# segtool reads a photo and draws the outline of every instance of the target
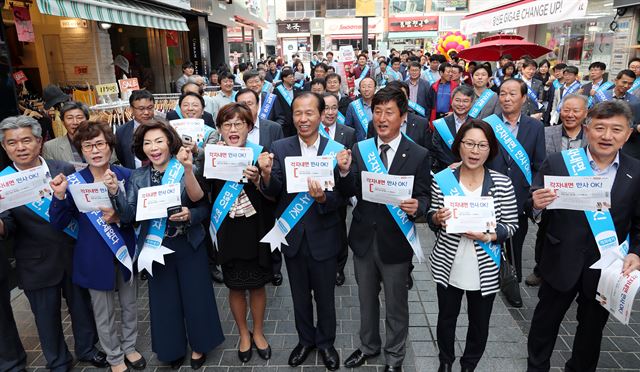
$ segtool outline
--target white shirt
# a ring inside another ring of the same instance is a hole
[[[319,129],[319,130],[324,131],[325,131],[326,134],[326,129],[324,128],[328,128],[329,132],[328,134],[331,139],[335,139],[336,129],[336,123],[333,124],[333,125],[326,127],[322,122]]]
[[[387,143],[390,147],[387,151],[386,153],[388,162],[388,166],[390,169],[390,167],[393,162],[394,157],[397,152],[398,147],[402,137],[402,133],[398,133],[397,137]],[[380,150],[380,145],[384,144],[384,142],[378,136],[377,140],[378,146],[378,150]]]
[[[467,238],[462,236],[459,243],[449,276],[449,284],[457,288],[465,290],[480,290],[480,277],[478,261],[476,250],[473,240]],[[465,195],[472,196],[481,196],[482,186],[473,191],[469,190],[461,184],[462,189]]]
[[[316,141],[311,145],[307,147],[306,143],[299,137],[298,137],[300,145],[301,151],[301,155],[304,156],[317,156],[320,142],[320,136],[318,133]]]
[[[253,129],[248,133],[248,141],[249,141],[255,144],[259,144],[259,137],[260,139],[259,130],[259,117],[256,117]]]

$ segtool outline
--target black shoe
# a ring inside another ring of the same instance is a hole
[[[202,365],[206,362],[207,358],[207,354],[205,353],[203,353],[201,357],[197,359],[193,359],[193,356],[191,359],[190,364],[192,369],[196,370],[202,367]]]
[[[302,364],[306,359],[311,352],[315,347],[313,346],[305,346],[299,343],[293,350],[290,355],[288,360],[288,364],[292,367],[296,367]]]
[[[319,353],[322,358],[324,364],[329,371],[334,371],[339,368],[340,364],[339,356],[335,348],[332,346],[325,349],[318,349]]]
[[[281,273],[279,272],[274,274],[273,275],[272,284],[275,286],[279,286],[281,285],[283,281],[283,277]]]
[[[442,362],[441,361],[438,370],[438,372],[452,372],[452,365],[448,363]]]
[[[95,355],[90,359],[82,359],[79,361],[92,364],[94,367],[99,368],[106,368],[110,366],[106,359],[106,355],[105,353],[101,351],[97,351]]]
[[[407,285],[407,289],[410,290],[412,289],[414,284],[411,274],[409,273],[406,284]]]
[[[268,360],[271,358],[272,354],[272,350],[270,345],[268,343],[267,348],[263,349],[258,348],[253,339],[253,335],[251,332],[251,338],[252,346],[255,347],[260,358],[264,360]]]
[[[147,364],[146,360],[141,354],[141,358],[134,362],[128,360],[125,355],[124,361],[126,365],[131,368],[135,370],[142,370],[146,368],[146,364]]]
[[[180,369],[184,361],[185,357],[183,356],[173,361],[169,362],[169,366],[174,370]]]
[[[343,271],[338,271],[336,275],[336,286],[342,286],[345,282],[345,276]]]
[[[475,370],[475,368],[469,367],[462,367],[461,372],[474,372]]]
[[[211,270],[211,276],[214,282],[218,283],[222,283],[224,282],[223,275],[220,269],[216,266],[213,266]]]
[[[502,292],[510,305],[515,308],[521,308],[523,305],[522,299],[521,297],[519,285],[516,283],[515,285],[511,285],[506,288],[503,288]]]
[[[357,349],[345,360],[344,365],[347,368],[355,368],[360,366],[364,364],[367,359],[373,358],[379,355],[379,352],[374,354],[368,355],[364,353],[359,349]]]
[[[385,365],[384,372],[400,372],[402,371],[402,367],[400,366],[395,367],[393,366]]]

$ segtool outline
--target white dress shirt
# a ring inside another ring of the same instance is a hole
[[[389,169],[391,165],[396,154],[402,137],[402,133],[398,133],[398,134],[394,139],[387,143],[390,147],[387,151],[386,153],[388,162]],[[378,146],[378,150],[380,150],[380,145],[384,144],[384,142],[378,136],[377,142]]]
[[[325,131],[325,133],[327,133],[325,128],[327,128],[329,132],[328,133],[328,134],[331,139],[335,139],[336,129],[336,123],[330,126],[325,126],[322,122],[319,129],[320,130]]]
[[[316,141],[311,145],[307,147],[306,143],[299,137],[298,137],[300,145],[301,151],[301,155],[304,156],[318,156],[318,151],[320,143],[320,136],[318,133]]]
[[[253,129],[248,133],[248,141],[249,141],[255,144],[259,144],[260,135],[259,134],[259,117],[256,117]]]

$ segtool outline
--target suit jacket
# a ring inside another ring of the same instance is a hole
[[[116,147],[115,147],[117,158],[122,166],[131,169],[136,169],[135,160],[135,156],[132,147],[133,143],[134,125],[134,121],[132,120],[117,129],[116,134]]]
[[[289,233],[286,237],[288,245],[282,245],[282,253],[288,257],[294,257],[299,251],[304,239],[313,258],[318,261],[322,261],[336,257],[341,247],[341,236],[339,208],[345,205],[345,199],[337,186],[334,191],[325,191],[326,201],[322,204],[314,202],[302,218]],[[275,215],[280,216],[297,194],[287,194],[287,181],[284,166],[284,159],[289,156],[301,156],[301,150],[298,136],[293,136],[276,141],[272,145],[271,152],[275,155],[269,184],[261,186],[264,194],[277,199]],[[328,142],[326,138],[320,136],[318,154],[322,153]],[[336,169],[333,176],[337,185],[340,177]]]
[[[65,275],[72,275],[72,258],[76,240],[65,233],[59,230],[25,206],[20,206],[4,212],[0,216],[4,224],[5,233],[2,239],[14,237],[15,243],[16,272],[19,287],[25,290],[35,290],[57,285]],[[75,172],[74,167],[69,163],[53,160],[45,160],[51,175],[63,174],[69,175]]]
[[[529,158],[531,167],[532,179],[536,176],[541,167],[542,163],[546,157],[544,133],[544,128],[541,122],[528,116],[522,115],[520,119],[520,123],[517,136],[516,137],[525,150]],[[530,186],[523,173],[504,148],[499,144],[500,150],[493,160],[488,163],[488,167],[511,178],[516,196],[519,213],[522,213],[524,203],[528,198]]]
[[[546,154],[549,155],[563,150],[562,145],[563,125],[553,125],[555,126],[544,127]],[[585,135],[583,131],[580,148],[587,145],[587,140]]]
[[[593,270],[588,267],[601,257],[584,212],[560,209],[542,211],[542,221],[547,226],[543,237],[541,259],[538,265],[541,275],[554,289],[565,292],[573,288],[582,276],[582,288],[589,298],[594,298],[601,270]],[[618,169],[611,190],[611,213],[619,242],[623,242],[630,234],[629,253],[640,255],[640,198],[637,198],[637,191],[640,187],[640,161],[620,152]],[[557,153],[549,156],[534,179],[532,190],[544,187],[544,175],[565,176],[569,175],[561,154]],[[532,215],[532,200],[530,196],[526,205],[527,214]]]
[[[432,139],[432,144],[431,148],[433,165],[432,169],[435,174],[458,160],[444,141],[435,127]],[[454,115],[449,115],[444,118],[446,124],[453,137],[455,138],[456,134],[455,120]]]
[[[282,127],[277,123],[270,120],[262,120],[262,118],[259,122],[259,144],[268,150],[273,142],[282,138],[284,138]]]
[[[61,161],[68,162],[72,162],[74,161],[72,145],[67,136],[65,135],[46,142],[45,142],[43,146],[42,153],[43,158],[48,159]],[[115,151],[112,151],[110,162],[113,163],[118,160]]]
[[[428,112],[427,107],[427,94],[430,88],[430,86],[429,82],[419,77],[418,82],[418,90],[416,99],[416,103],[425,108],[425,111]],[[409,85],[410,85],[410,81],[408,80],[405,82]]]
[[[345,125],[337,124],[336,122],[335,127],[336,131],[335,132],[334,140],[343,145],[348,149],[352,149],[357,142],[355,133],[354,129]],[[322,127],[319,129],[322,130]]]
[[[285,120],[284,113],[280,104],[279,99],[274,100],[272,108],[267,118],[269,120],[278,123],[282,128],[282,124]],[[265,92],[261,92],[260,97],[260,104],[261,108],[265,101],[267,93]],[[274,93],[276,92],[271,92]]]
[[[215,122],[213,117],[212,114],[206,111],[203,111],[202,119],[204,120],[205,125],[206,125],[212,128],[216,128]],[[172,111],[167,112],[165,119],[168,121],[181,119],[181,118],[175,110],[170,110]]]
[[[370,251],[375,236],[381,261],[390,264],[410,262],[414,252],[385,205],[369,202],[362,199],[361,184],[361,172],[367,170],[360,149],[360,144],[356,144],[353,149],[353,159],[351,171],[344,181],[346,192],[350,196],[355,195],[358,201],[354,210],[352,222],[348,237],[349,244],[355,255],[362,257]],[[415,175],[412,197],[418,200],[419,206],[415,217],[407,216],[411,220],[426,214],[429,205],[431,177],[429,170],[429,155],[426,149],[412,142],[403,136],[399,144],[398,149],[389,168],[389,174],[398,175]],[[377,231],[376,235],[371,233]]]
[[[341,95],[340,100],[339,98],[338,108],[339,112],[346,116],[347,110],[352,100],[348,95]]]
[[[365,131],[356,113],[355,102],[361,98],[357,98],[349,104],[345,118],[345,125],[349,126],[355,130],[357,140],[359,141],[363,140],[367,138],[367,133],[373,125],[372,118],[368,121],[367,131]],[[366,113],[366,108],[363,100],[362,104],[365,109],[365,115]]]
[[[283,131],[284,135],[287,137],[295,135],[297,132],[294,126],[293,121],[292,114],[292,110],[291,106],[287,102],[287,101],[282,95],[277,88],[277,86],[282,84],[282,83],[275,86],[273,92],[277,97],[279,111],[277,114],[277,121],[281,124]],[[294,86],[293,90],[294,98],[299,90],[299,89]]]
[[[527,99],[525,103],[522,107],[522,114],[528,116],[536,113],[543,112],[543,108],[538,108],[537,102],[534,102],[527,94]],[[533,78],[531,82],[531,88],[536,94],[540,102],[542,101],[544,90],[544,86],[541,80]]]
[[[431,148],[432,134],[429,129],[428,120],[415,113],[409,112],[407,118],[406,129],[405,134],[417,144],[424,148],[429,149]],[[377,132],[373,123],[369,124],[367,134],[367,138],[371,138],[377,136]]]

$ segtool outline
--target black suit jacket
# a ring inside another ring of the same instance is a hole
[[[216,128],[215,122],[212,115],[208,112],[207,111],[203,111],[202,119],[204,120],[205,125],[206,125],[212,128]],[[172,110],[167,112],[165,119],[168,121],[172,120],[176,120],[180,119],[176,111]]]
[[[17,279],[19,287],[25,290],[35,290],[56,285],[60,282],[65,274],[71,276],[72,272],[72,262],[73,252],[76,240],[65,233],[58,230],[24,205],[4,212],[0,216],[4,224],[5,233],[2,239],[14,237]],[[52,176],[62,173],[68,176],[76,171],[70,163],[53,160],[45,160]]]
[[[406,135],[410,138],[417,144],[426,149],[430,149],[431,133],[429,130],[428,120],[412,112],[408,112],[407,119]],[[367,138],[371,138],[377,136],[375,125],[369,125],[367,131]]]
[[[352,102],[352,99],[347,95],[342,95],[339,100],[338,107],[339,112],[346,116],[346,113],[350,103]]]
[[[538,108],[538,104],[535,102],[527,95],[527,99],[522,109],[522,114],[529,116],[533,114],[543,112],[545,108]],[[533,78],[531,88],[536,94],[541,102],[542,101],[544,92],[544,85],[541,80],[537,79],[538,78]]]
[[[135,162],[135,156],[132,149],[133,141],[134,126],[134,122],[135,121],[131,120],[117,129],[116,134],[116,142],[115,149],[117,158],[121,165],[127,168],[132,169],[136,169]]]
[[[273,101],[273,106],[267,118],[269,120],[277,123],[281,126],[285,119],[284,114],[280,105],[279,98]],[[268,92],[261,92],[260,97],[260,102],[261,108],[265,101],[266,96]]]
[[[372,246],[375,235],[382,262],[391,264],[406,262],[410,262],[414,254],[411,247],[385,205],[369,202],[362,199],[361,184],[361,172],[367,170],[360,149],[360,142],[354,146],[352,168],[344,183],[348,196],[355,195],[358,201],[354,210],[352,222],[348,237],[349,245],[357,256],[361,257],[368,253]],[[418,200],[419,204],[416,218],[425,215],[429,207],[431,178],[429,170],[429,159],[428,150],[412,142],[403,136],[389,168],[389,174],[398,175],[415,175],[412,197]]]
[[[311,255],[315,260],[320,261],[336,257],[341,247],[341,237],[339,208],[345,204],[345,199],[337,186],[333,191],[325,191],[326,201],[322,204],[314,202],[306,213],[286,237],[288,245],[282,245],[282,252],[288,257],[295,257],[305,239]],[[287,182],[284,167],[284,159],[289,156],[302,156],[298,136],[293,136],[276,141],[272,144],[271,153],[275,154],[269,185],[262,185],[262,190],[266,196],[277,198],[276,216],[280,216],[297,194],[287,194]],[[326,138],[320,136],[318,155],[322,153],[328,142]],[[335,170],[334,175],[336,186],[340,180],[339,173]]]
[[[293,124],[292,112],[292,108],[287,102],[287,101],[282,95],[276,87],[282,84],[279,84],[274,87],[273,93],[277,95],[278,110],[276,115],[277,119],[276,120],[281,124],[285,137],[294,136],[297,132]],[[294,86],[293,91],[294,97],[300,90]]]
[[[277,123],[270,120],[266,120],[260,119],[259,124],[259,144],[269,151],[272,143],[275,141],[284,138],[283,134],[282,127]]]
[[[567,291],[574,287],[582,275],[582,288],[590,298],[594,298],[601,271],[588,268],[601,257],[584,212],[560,209],[542,211],[542,222],[547,226],[543,237],[541,259],[538,267],[543,278],[557,291]],[[618,241],[623,242],[630,234],[630,245],[629,252],[640,255],[640,200],[637,196],[637,190],[640,190],[640,161],[620,152],[618,169],[611,191],[611,213],[616,230]],[[569,176],[561,153],[554,153],[546,159],[534,180],[532,190],[544,188],[544,175]],[[525,207],[528,214],[532,216],[532,200],[530,196]]]
[[[335,123],[336,129],[334,140],[343,145],[348,149],[352,149],[356,142],[357,142],[355,133],[355,129],[352,128],[345,125],[342,125]]]
[[[432,149],[433,172],[436,173],[447,167],[458,160],[444,141],[438,131],[434,127],[434,132],[433,134],[431,151]],[[455,120],[454,115],[449,115],[444,118],[446,124],[454,139],[456,135]]]

